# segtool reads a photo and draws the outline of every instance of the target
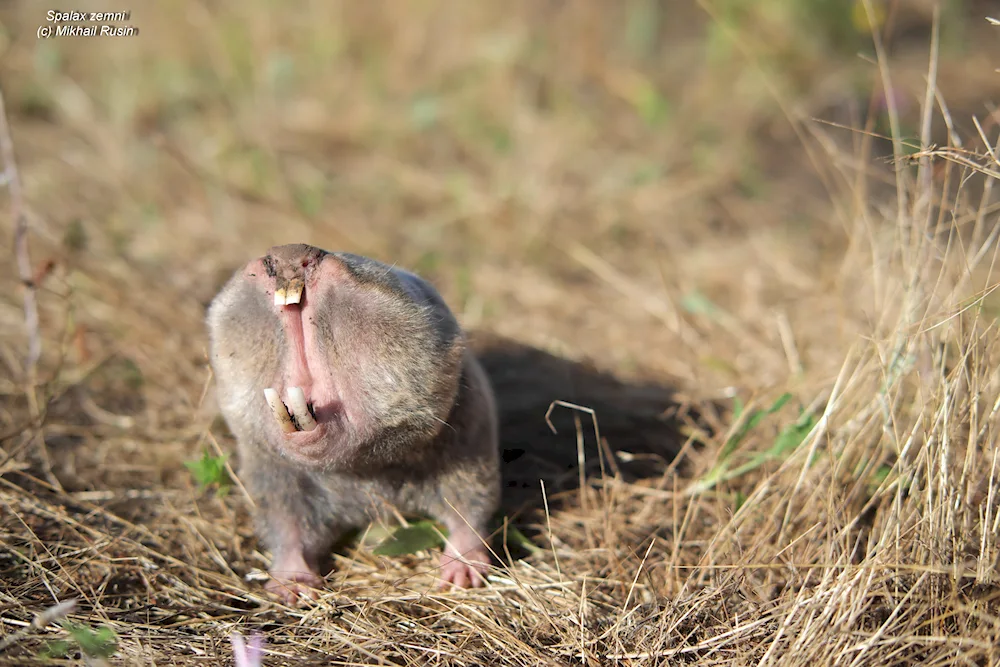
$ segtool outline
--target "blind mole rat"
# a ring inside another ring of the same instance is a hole
[[[238,443],[241,478],[257,505],[257,533],[274,555],[267,590],[291,604],[301,596],[316,597],[321,564],[342,532],[383,515],[388,507],[434,516],[450,531],[439,569],[443,585],[480,586],[490,557],[483,543],[488,521],[498,507],[500,491],[496,409],[492,389],[478,361],[467,349],[463,332],[437,291],[418,276],[359,255],[326,251],[303,243],[277,246],[237,271],[210,304],[207,315],[211,364],[215,374],[221,411]]]

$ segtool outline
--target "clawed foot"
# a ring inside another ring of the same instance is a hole
[[[485,585],[485,575],[489,568],[490,556],[486,549],[481,545],[465,552],[460,556],[448,550],[441,555],[440,579],[439,590],[453,586],[461,588],[477,588]]]
[[[298,606],[299,602],[305,599],[316,600],[319,596],[318,588],[322,587],[324,581],[318,574],[314,563],[308,561],[304,555],[301,542],[298,538],[297,529],[283,534],[283,546],[277,550],[269,571],[271,578],[265,586],[265,590],[289,606]]]
[[[309,572],[289,573],[279,573],[271,572],[272,579],[265,584],[265,590],[288,606],[296,607],[304,600],[317,600],[319,596],[319,589],[323,583],[322,579],[313,573]]]

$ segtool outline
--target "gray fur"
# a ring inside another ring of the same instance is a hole
[[[273,247],[265,258],[252,261],[234,275],[210,304],[207,319],[221,411],[238,443],[241,478],[258,505],[257,534],[278,560],[299,550],[314,575],[340,533],[384,515],[387,503],[404,512],[429,514],[442,522],[469,547],[468,524],[485,539],[488,520],[497,509],[500,491],[496,412],[492,389],[479,363],[465,347],[465,335],[436,290],[419,277],[370,259],[347,253],[329,253],[304,245]],[[286,372],[287,337],[272,296],[274,285],[297,272],[316,276],[325,272],[304,290],[312,318],[303,317],[303,327],[314,327],[324,366],[343,400],[342,409],[316,410],[317,418],[327,422],[320,459],[308,463],[297,458],[274,424],[261,392]],[[297,268],[305,256],[313,263],[308,270]]]

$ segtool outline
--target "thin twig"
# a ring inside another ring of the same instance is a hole
[[[41,355],[41,343],[35,283],[33,279],[28,244],[28,224],[26,210],[24,204],[20,178],[14,156],[13,144],[2,91],[0,91],[0,154],[3,160],[3,179],[10,193],[11,209],[15,227],[14,243],[20,281],[24,289],[24,304],[25,322],[29,343],[25,369],[25,374],[30,384],[34,385],[35,369]]]
[[[41,428],[41,408],[36,390],[37,384],[37,365],[41,355],[42,347],[37,304],[37,286],[33,276],[28,244],[28,221],[19,172],[15,161],[12,138],[3,95],[0,90],[0,154],[3,160],[3,179],[10,193],[11,209],[15,227],[14,245],[19,277],[23,290],[25,324],[28,341],[28,353],[25,361],[24,386],[34,429],[30,434],[26,434],[27,441],[36,443],[48,479],[58,490],[62,487],[52,470],[52,466]]]

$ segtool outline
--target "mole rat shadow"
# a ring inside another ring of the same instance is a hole
[[[560,505],[558,494],[579,488],[578,440],[583,436],[586,478],[600,477],[602,465],[608,477],[617,469],[626,480],[660,475],[678,452],[685,438],[679,433],[684,412],[676,402],[672,388],[652,383],[630,384],[580,362],[565,359],[527,345],[484,332],[470,332],[470,345],[483,365],[495,391],[498,406],[503,478],[503,510],[509,517],[543,507],[542,481],[550,508]],[[594,410],[604,449],[598,446],[591,414],[557,404],[549,415],[555,434],[546,421],[546,414],[554,400]],[[619,452],[610,462],[608,453]]]

